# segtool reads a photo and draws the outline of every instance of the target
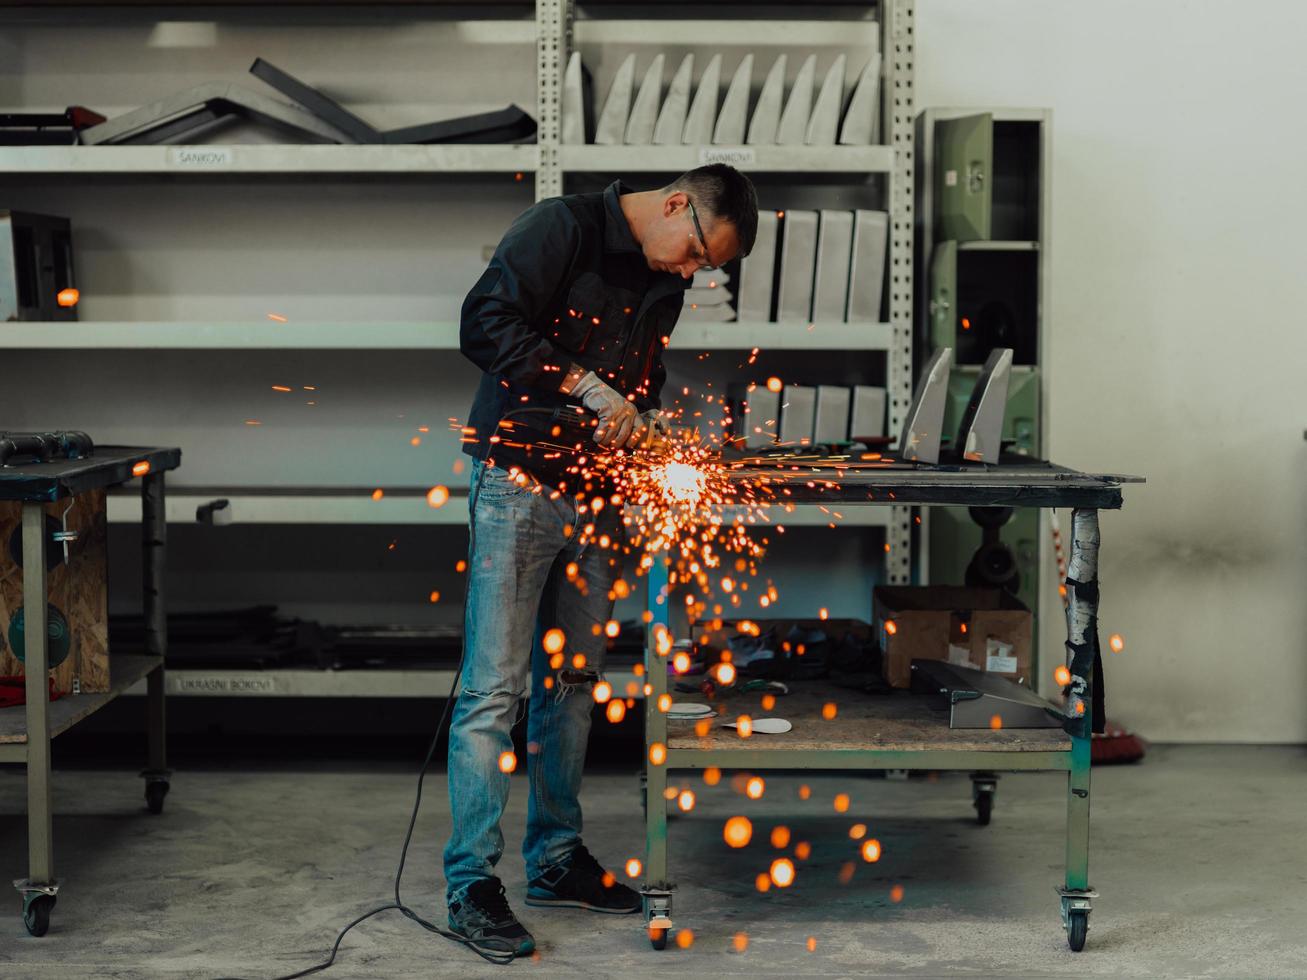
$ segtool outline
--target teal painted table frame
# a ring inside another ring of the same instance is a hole
[[[1057,887],[1063,924],[1072,950],[1084,947],[1094,892],[1089,885],[1088,856],[1093,661],[1097,651],[1099,508],[1121,507],[1120,484],[1137,478],[1088,476],[1039,463],[1040,470],[1025,463],[1016,468],[993,467],[979,474],[921,472],[868,476],[846,481],[838,503],[933,504],[1004,506],[1072,506],[1073,510],[1067,577],[1067,665],[1072,675],[1062,715],[1064,732],[1052,731],[1057,750],[1034,749],[1009,732],[967,732],[967,749],[941,747],[937,744],[887,745],[874,739],[828,748],[785,748],[785,735],[763,744],[754,739],[669,737],[669,717],[657,707],[662,695],[668,693],[668,656],[658,654],[655,638],[659,626],[671,628],[667,562],[657,560],[648,572],[648,609],[652,615],[644,662],[650,689],[644,701],[647,782],[644,922],[655,950],[664,948],[671,930],[674,884],[668,872],[666,792],[669,770],[699,770],[714,766],[726,770],[960,770],[973,772],[973,780],[999,771],[1058,771],[1067,773],[1067,809],[1064,882]],[[661,765],[651,761],[656,746],[666,753]],[[792,485],[796,491],[812,476],[807,470]]]

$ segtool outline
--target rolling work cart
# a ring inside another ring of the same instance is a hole
[[[1066,873],[1058,892],[1062,919],[1072,950],[1084,948],[1093,897],[1087,876],[1094,662],[1097,654],[1099,510],[1121,508],[1123,483],[1143,481],[1135,477],[1090,475],[1019,456],[1005,456],[998,465],[933,467],[891,464],[879,469],[804,466],[782,469],[739,470],[734,477],[754,484],[765,479],[780,501],[852,505],[951,505],[981,507],[1073,508],[1067,585],[1068,665],[1071,677],[1064,707],[1048,706],[1063,723],[1060,729],[956,730],[921,697],[900,692],[890,696],[860,695],[816,681],[800,682],[779,701],[794,730],[782,736],[742,738],[731,729],[712,727],[703,738],[695,734],[694,722],[671,720],[658,706],[668,688],[669,658],[660,654],[655,639],[659,625],[668,629],[671,604],[666,563],[658,560],[649,571],[648,608],[653,617],[644,662],[652,691],[645,699],[647,783],[644,919],[654,949],[664,949],[672,924],[674,884],[668,873],[667,817],[664,797],[669,770],[717,767],[723,770],[880,770],[895,769],[971,771],[982,823],[991,804],[995,771],[1059,771],[1067,773]],[[835,719],[822,718],[822,704],[839,697],[839,711]]]
[[[0,709],[0,762],[24,762],[27,774],[29,867],[27,877],[13,882],[22,897],[24,922],[30,935],[45,935],[60,886],[54,877],[50,774],[51,740],[98,710],[141,679],[147,678],[148,768],[142,772],[148,811],[159,814],[170,785],[165,753],[164,657],[166,638],[163,579],[166,538],[164,473],[180,466],[180,449],[98,446],[89,457],[0,467],[0,500],[22,500],[22,550],[26,705]],[[141,476],[145,653],[111,655],[109,690],[48,700],[47,571],[46,504],[93,490],[119,485]]]

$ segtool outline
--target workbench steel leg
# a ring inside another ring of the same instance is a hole
[[[670,921],[672,884],[668,881],[666,790],[668,779],[666,759],[667,731],[667,715],[658,708],[659,699],[667,692],[667,658],[671,645],[670,635],[662,635],[670,626],[670,602],[667,561],[659,554],[648,572],[648,609],[652,615],[644,658],[647,686],[645,699],[646,797],[646,839],[645,884],[642,890],[645,924],[650,927],[650,938],[656,948],[665,948]]]
[[[143,615],[145,630],[145,654],[159,659],[157,665],[147,678],[147,697],[148,765],[141,775],[146,781],[145,792],[148,809],[155,814],[160,812],[171,781],[166,759],[165,672],[163,663],[167,647],[167,633],[164,588],[167,528],[166,519],[164,473],[147,474],[142,480],[142,523]]]
[[[1066,729],[1072,740],[1071,767],[1068,773],[1068,803],[1065,886],[1060,889],[1063,919],[1072,948],[1078,951],[1084,944],[1092,898],[1097,896],[1089,887],[1088,874],[1092,713],[1093,697],[1093,662],[1098,649],[1098,609],[1099,603],[1098,558],[1100,538],[1097,510],[1084,509],[1073,512],[1067,580],[1067,663],[1071,676],[1067,705],[1068,718]]]
[[[33,885],[54,885],[52,830],[48,668],[46,544],[45,506],[39,502],[24,502],[22,515],[23,529],[24,660],[26,711],[29,857],[28,882]]]
[[[162,658],[166,655],[167,640],[164,595],[164,570],[167,526],[164,505],[164,475],[159,473],[146,476],[143,481],[142,496],[143,605],[146,655]],[[148,678],[149,713],[148,724],[149,768],[159,770],[166,769],[165,738],[164,672],[161,664]]]

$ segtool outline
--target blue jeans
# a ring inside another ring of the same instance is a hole
[[[613,602],[608,596],[621,572],[620,552],[592,543],[580,550],[574,545],[584,524],[596,523],[595,537],[604,532],[624,542],[619,508],[606,507],[598,514],[579,514],[576,498],[568,493],[552,500],[515,484],[506,472],[477,461],[471,474],[472,524],[462,689],[453,711],[449,740],[448,779],[453,827],[444,855],[447,900],[459,901],[472,882],[492,876],[505,847],[500,823],[509,793],[510,777],[500,769],[501,754],[512,750],[510,731],[518,716],[520,699],[529,694],[526,771],[530,794],[523,851],[528,881],[567,862],[580,840],[582,817],[578,799],[593,704],[593,678],[574,684],[562,683],[541,644],[544,631],[557,626],[566,636],[564,671],[571,668],[574,654],[584,654],[587,672],[602,673],[606,640],[600,628],[611,617]],[[578,564],[576,579],[585,581],[584,593],[565,574],[570,561]],[[544,679],[553,676],[553,688],[546,691]]]

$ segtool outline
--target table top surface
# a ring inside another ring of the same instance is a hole
[[[51,501],[69,497],[86,491],[124,483],[142,474],[136,472],[142,464],[148,464],[148,473],[158,473],[180,467],[181,449],[175,448],[112,446],[97,445],[90,456],[80,459],[65,459],[0,467],[0,500]]]
[[[1110,474],[1089,474],[1021,455],[1005,454],[998,464],[981,464],[943,458],[939,464],[905,463],[890,459],[868,459],[876,454],[833,456],[791,454],[785,457],[751,457],[730,462],[732,482],[751,487],[757,499],[775,502],[850,504],[934,504],[968,506],[1055,507],[1114,509],[1122,507],[1122,485],[1145,482],[1140,477]]]

